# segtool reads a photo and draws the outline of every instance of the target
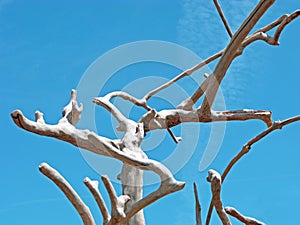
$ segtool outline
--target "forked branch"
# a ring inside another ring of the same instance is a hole
[[[245,144],[244,145],[239,153],[234,156],[233,158],[226,167],[221,177],[223,183],[229,173],[233,167],[243,156],[249,152],[253,144],[254,144],[259,141],[265,137],[269,134],[278,129],[282,129],[285,126],[292,123],[296,122],[300,120],[300,116],[296,116],[291,118],[290,118],[283,121],[275,121],[272,125],[272,126],[267,129],[259,134],[255,137],[250,140]],[[213,208],[213,200],[212,200],[209,208],[206,220],[206,225],[210,224],[210,220]]]

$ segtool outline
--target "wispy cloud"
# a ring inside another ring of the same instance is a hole
[[[214,6],[213,1],[195,0],[182,0],[183,11],[183,15],[178,24],[178,42],[184,46],[189,48],[198,54],[203,59],[211,55],[224,48],[229,41],[229,37]],[[245,95],[246,85],[253,71],[250,71],[248,65],[249,64],[248,59],[238,59],[232,65],[222,85],[222,89],[228,108],[245,107],[240,100],[244,93]],[[237,0],[227,1],[220,1],[221,6],[233,32],[235,32],[252,9],[256,5],[257,1],[247,1]],[[212,63],[210,67],[212,70],[215,63]]]

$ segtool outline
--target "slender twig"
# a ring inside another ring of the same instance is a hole
[[[196,71],[206,65],[218,58],[222,55],[223,51],[219,51],[221,52],[216,53],[213,55],[202,61],[193,67],[188,69],[177,76],[164,84],[147,93],[143,98],[143,100],[147,101],[148,100],[154,95],[161,91],[162,90],[168,87],[177,81],[187,76],[189,76]]]
[[[290,15],[287,16],[280,24],[274,35],[274,38],[275,42],[278,42],[279,38],[281,34],[281,33],[287,24],[288,24],[292,21],[299,16],[300,16],[300,10],[298,10],[296,11]]]
[[[222,175],[222,181],[223,183],[228,174],[236,163],[246,154],[250,151],[252,145],[265,137],[272,132],[285,126],[300,120],[300,116],[296,116],[285,120],[281,122],[279,121],[273,123],[273,125],[255,137],[253,138],[244,145],[239,153],[233,157],[233,158],[229,163],[225,169]],[[213,204],[212,201],[211,201],[206,220],[206,225],[208,225],[209,224],[213,208]]]
[[[89,209],[84,203],[80,197],[72,187],[63,177],[61,174],[46,163],[42,163],[41,165],[40,163],[39,169],[42,173],[54,182],[61,190],[69,200],[72,204],[80,216],[82,220],[85,225],[95,225],[95,222],[93,217]]]
[[[194,191],[195,203],[196,219],[196,225],[202,225],[201,212],[201,207],[198,194],[197,187],[196,183],[194,181],[193,185]]]
[[[296,116],[285,120],[281,122],[282,121],[277,121],[273,123],[273,125],[246,143],[241,150],[230,162],[225,169],[222,175],[222,181],[224,182],[225,179],[228,174],[232,168],[238,161],[239,159],[249,152],[253,144],[254,144],[262,139],[272,132],[278,129],[282,129],[282,127],[300,120],[300,116]]]
[[[88,188],[91,192],[95,199],[103,217],[103,224],[107,224],[111,218],[111,217],[108,210],[106,205],[102,197],[102,196],[99,191],[98,186],[98,181],[92,181],[87,176],[84,180],[84,183]]]
[[[265,225],[264,223],[253,218],[249,217],[247,217],[243,215],[238,211],[235,208],[231,207],[225,207],[225,209],[226,213],[234,217],[246,225]]]
[[[214,3],[218,12],[225,27],[231,39],[233,35],[232,33],[229,25],[226,19],[226,17],[225,17],[220,5],[217,0],[213,0]]]

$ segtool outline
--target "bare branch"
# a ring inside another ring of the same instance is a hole
[[[71,96],[69,104],[66,106],[64,108],[62,112],[62,116],[67,119],[69,123],[75,126],[76,124],[80,119],[82,110],[83,110],[83,106],[81,102],[79,108],[77,103],[76,96],[76,90],[73,89],[71,92]]]
[[[88,135],[94,132],[86,130],[81,130],[77,129],[64,118],[60,120],[58,124],[54,125],[50,125],[45,123],[40,117],[36,123],[28,119],[23,115],[21,111],[17,110],[11,114],[11,116],[16,125],[23,129],[33,133],[39,134],[39,135],[51,137],[68,142],[75,146],[86,149],[94,153],[102,155],[107,156],[108,154],[103,144],[100,144],[97,146],[92,145],[88,139]],[[104,137],[99,137],[100,143],[106,143],[106,145],[112,145],[117,147],[114,141]],[[42,115],[42,113],[38,112],[36,114]]]
[[[93,102],[98,105],[101,106],[107,110],[116,118],[120,125],[118,128],[119,131],[126,131],[129,119],[128,119],[121,113],[117,107],[112,104],[109,100],[109,98],[103,97],[93,98]]]
[[[290,15],[287,16],[280,24],[274,35],[274,39],[277,44],[278,42],[279,38],[283,30],[286,26],[288,24],[299,16],[300,16],[300,10],[298,10],[296,11]]]
[[[84,180],[84,184],[86,185],[93,195],[97,203],[103,217],[103,224],[107,224],[111,218],[111,217],[104,201],[101,194],[100,193],[98,187],[98,181],[93,180],[92,182],[87,176]]]
[[[282,129],[282,127],[300,120],[300,116],[296,116],[283,121],[275,121],[272,126],[265,130],[255,137],[253,138],[244,145],[242,149],[230,162],[225,169],[222,175],[222,181],[224,181],[226,177],[232,168],[238,161],[239,159],[249,152],[253,144],[254,144],[262,139],[272,132],[278,129]]]
[[[72,187],[63,177],[60,173],[51,167],[46,163],[42,163],[41,165],[40,163],[39,169],[42,173],[54,182],[63,192],[72,204],[76,210],[79,214],[82,220],[85,225],[96,225],[93,217],[89,209],[84,203],[76,192]]]
[[[184,110],[180,109],[173,109],[171,110],[163,110],[151,115],[154,118],[148,117],[144,117],[140,120],[144,125],[145,133],[151,130],[160,129],[164,129],[172,127],[185,122],[203,122],[208,123],[206,122],[227,121],[241,121],[245,120],[258,119],[264,121],[269,127],[272,123],[271,117],[272,113],[270,111],[262,110],[253,110],[249,109],[226,111],[212,111],[210,116],[205,114],[203,115],[200,109],[189,111]]]
[[[261,0],[250,14],[246,19],[232,38],[230,42],[226,48],[223,54],[214,71],[215,80],[213,79],[211,83],[209,83],[204,100],[201,106],[201,110],[202,114],[206,114],[210,115],[211,106],[214,101],[219,85],[222,81],[225,75],[227,70],[235,57],[237,51],[241,44],[244,40],[248,34],[257,22],[265,12],[274,2],[274,0]]]
[[[265,137],[272,132],[278,129],[282,129],[282,127],[300,120],[300,116],[296,116],[283,121],[282,122],[278,121],[273,123],[273,125],[255,137],[253,138],[244,145],[239,153],[235,156],[233,158],[229,163],[225,169],[222,175],[222,181],[223,183],[228,174],[236,163],[246,154],[250,151],[252,145]],[[213,205],[212,201],[211,201],[206,220],[206,225],[210,224],[210,220],[213,208]]]
[[[217,0],[213,0],[214,3],[218,12],[225,27],[228,34],[229,34],[229,35],[231,39],[233,35],[232,33],[229,25],[225,17],[220,5],[219,4]]]
[[[144,108],[148,111],[152,109],[147,105],[145,100],[143,99],[138,99],[129,94],[125,92],[119,91],[115,91],[117,92],[112,92],[106,95],[105,98],[109,100],[116,97],[120,97],[125,100],[127,100],[138,106],[140,106]]]
[[[167,130],[170,135],[176,144],[177,144],[183,139],[180,137],[176,137],[170,128],[167,128]]]
[[[196,219],[196,225],[202,225],[201,212],[201,207],[198,195],[197,186],[195,182],[193,183],[194,191],[195,203]]]
[[[108,177],[108,176],[103,175],[101,178],[106,188],[110,198],[111,204],[112,214],[111,216],[112,218],[109,224],[114,224],[117,222],[121,221],[121,219],[126,217],[124,210],[126,202],[130,199],[130,197],[126,195],[121,195],[123,196],[118,197],[114,188]]]
[[[225,207],[225,209],[226,213],[236,218],[243,223],[247,225],[265,225],[264,223],[257,220],[253,218],[244,216],[234,208],[232,207]]]
[[[168,87],[177,81],[187,76],[189,76],[194,72],[218,58],[222,55],[223,51],[221,51],[217,53],[200,62],[200,63],[189,69],[188,69],[177,76],[171,80],[159,87],[151,91],[144,96],[143,99],[145,101],[149,100],[152,96],[156,94],[162,90]]]
[[[219,217],[224,225],[231,225],[231,223],[224,209],[221,199],[220,194],[221,190],[221,186],[222,182],[221,177],[219,173],[213,170],[209,170],[208,173],[207,181],[211,183],[212,197],[212,201],[213,205],[215,208]]]

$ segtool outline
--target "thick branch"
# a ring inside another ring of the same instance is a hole
[[[230,207],[225,207],[225,209],[226,213],[234,217],[246,225],[265,225],[264,223],[257,220],[253,218],[244,216],[234,208]]]
[[[98,181],[94,181],[90,180],[87,176],[87,178],[85,178],[84,183],[88,188],[91,192],[95,199],[97,203],[103,217],[103,224],[107,224],[111,218],[111,217],[104,201],[101,194],[100,193],[98,187]]]
[[[271,113],[270,111],[260,110],[252,110],[248,109],[227,111],[212,111],[212,115],[208,116],[206,114],[202,114],[201,110],[196,110],[188,111],[180,109],[175,109],[171,110],[163,110],[144,117],[140,120],[144,125],[145,132],[152,130],[159,129],[164,129],[172,127],[185,122],[205,122],[228,121],[240,121],[254,119],[258,119],[263,121],[269,126],[272,124]]]
[[[219,173],[213,170],[209,170],[208,173],[207,181],[211,183],[211,188],[213,197],[212,198],[212,202],[217,212],[217,213],[223,224],[224,225],[231,225],[231,223],[226,213],[221,200],[220,194],[221,188],[221,184],[222,182],[221,177]]]
[[[23,129],[33,133],[39,134],[39,135],[51,137],[68,142],[78,147],[86,149],[94,153],[106,156],[108,156],[106,149],[105,151],[105,146],[110,145],[117,146],[114,141],[104,137],[99,137],[101,143],[97,146],[92,145],[88,139],[89,134],[96,134],[90,131],[77,129],[66,120],[65,119],[61,119],[58,124],[54,125],[50,125],[43,122],[41,118],[35,122],[28,119],[23,115],[21,111],[17,110],[11,114],[11,116],[16,125]],[[36,114],[42,115],[42,113],[38,112]],[[104,146],[103,143],[107,143]]]
[[[209,83],[204,100],[201,106],[201,110],[203,114],[210,114],[212,104],[214,101],[219,85],[222,81],[225,75],[227,70],[232,62],[238,49],[248,34],[257,22],[268,8],[273,4],[274,0],[261,0],[255,8],[250,14],[237,31],[232,38],[225,50],[213,73],[216,79],[212,81],[214,82]]]
[[[72,204],[76,210],[79,214],[82,220],[85,225],[95,225],[95,222],[91,213],[89,209],[84,203],[76,192],[71,186],[62,176],[59,172],[54,169],[47,164],[46,163],[42,163],[41,165],[40,163],[39,169],[42,173],[54,182],[63,192]]]
[[[202,225],[201,212],[201,207],[198,195],[197,186],[195,182],[193,184],[194,191],[195,203],[196,219],[196,225]]]

